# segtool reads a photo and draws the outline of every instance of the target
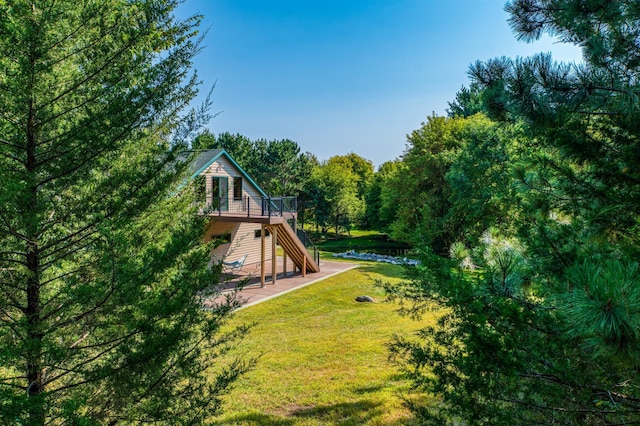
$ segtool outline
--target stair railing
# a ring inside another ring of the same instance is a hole
[[[318,249],[303,229],[296,229],[296,233],[298,237],[303,244],[312,254],[315,261],[318,266],[320,266],[320,253]]]

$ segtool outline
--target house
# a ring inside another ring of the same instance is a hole
[[[206,241],[215,238],[224,241],[212,251],[212,262],[232,262],[242,259],[245,265],[255,264],[261,270],[261,284],[265,285],[265,271],[267,262],[271,262],[271,271],[276,271],[277,245],[282,248],[285,268],[288,257],[302,274],[319,271],[319,253],[301,230],[296,230],[297,218],[297,201],[295,197],[271,197],[247,174],[224,149],[198,151],[192,166],[193,176],[206,208],[201,212],[210,218],[205,234]],[[305,245],[302,239],[306,240],[308,246],[312,247],[313,254]],[[272,280],[275,284],[277,273],[273,273]]]

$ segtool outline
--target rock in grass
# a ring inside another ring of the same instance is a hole
[[[355,300],[358,302],[375,302],[373,298],[369,296],[357,296]]]

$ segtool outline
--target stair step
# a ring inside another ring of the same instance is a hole
[[[286,222],[273,225],[267,227],[272,231],[277,228],[278,243],[299,269],[303,270],[303,264],[306,256],[306,272],[319,272],[320,270],[319,266],[315,261],[313,257],[299,239],[291,227]]]

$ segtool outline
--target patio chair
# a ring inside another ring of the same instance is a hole
[[[242,268],[246,259],[248,255],[249,254],[245,254],[244,256],[237,260],[232,262],[222,262],[223,266],[223,269],[225,273],[232,273]]]

